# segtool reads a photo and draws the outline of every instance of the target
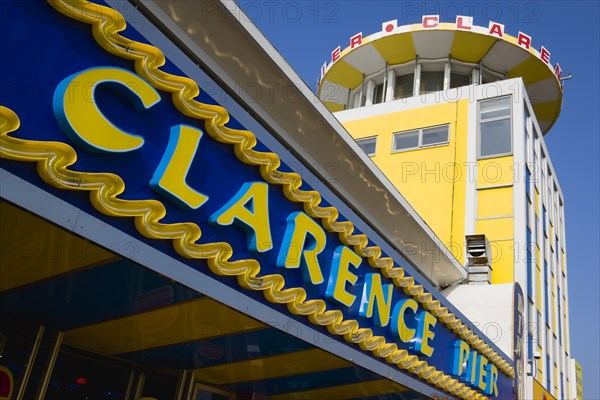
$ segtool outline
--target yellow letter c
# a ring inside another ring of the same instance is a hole
[[[140,100],[144,108],[148,109],[160,101],[160,95],[152,86],[136,74],[124,69],[113,67],[97,67],[87,69],[72,75],[63,80],[54,92],[53,105],[54,113],[60,126],[69,138],[89,151],[126,152],[136,150],[144,144],[144,139],[140,136],[125,131],[112,124],[97,106],[95,99],[95,90],[101,83],[117,83],[130,98],[135,105],[139,104],[136,100]]]

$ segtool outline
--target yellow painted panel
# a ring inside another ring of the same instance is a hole
[[[575,377],[571,378],[572,383],[574,379],[574,383],[576,386],[577,400],[583,400],[583,373],[582,368],[579,362],[575,361]]]
[[[540,198],[539,192],[537,188],[535,188],[534,191],[534,207],[536,216],[540,217],[539,216],[540,212],[539,211],[539,200],[540,202],[539,196]]]
[[[489,239],[492,252],[492,283],[505,283],[512,282],[514,278],[514,255],[513,232],[513,217],[508,218],[503,218],[480,220],[476,220],[476,233],[485,234]]]
[[[553,121],[557,116],[560,113],[561,103],[558,99],[557,101],[552,101],[540,103],[534,103],[533,108],[538,121]],[[531,97],[535,97],[534,93]]]
[[[507,215],[512,215],[513,211],[512,187],[504,187],[500,188],[478,190],[477,205],[478,203],[478,217],[485,217]]]
[[[362,83],[362,73],[349,64],[342,60],[338,60],[331,68],[326,74],[323,79],[332,82],[348,88],[353,89]]]
[[[163,308],[67,331],[64,336],[64,343],[111,355],[135,351],[215,337],[264,328],[264,325],[209,298],[201,298],[193,301],[178,304]]]
[[[478,220],[476,222],[476,233],[485,234],[489,241],[500,240],[513,239],[513,217],[507,217],[505,218],[501,218]]]
[[[323,104],[327,107],[330,112],[336,112],[341,111],[345,109],[345,105],[343,104],[328,102],[323,102]]]
[[[314,400],[331,399],[342,400],[369,397],[407,391],[405,387],[385,379],[373,381],[356,383],[345,385],[320,389],[298,392],[282,394],[269,397],[270,400],[314,399]]]
[[[545,63],[536,57],[532,55],[531,56],[510,70],[509,70],[507,74],[509,78],[522,77],[526,85],[528,86],[533,83],[541,81],[554,75]]]
[[[494,241],[490,243],[492,250],[493,259],[492,266],[492,284],[506,283],[514,282],[514,249],[512,240],[504,240],[502,241]]]
[[[478,173],[477,188],[481,187],[513,184],[513,156],[505,156],[507,157],[502,157],[480,160],[478,164]]]
[[[405,33],[387,36],[372,42],[372,44],[386,61],[391,65],[400,64],[416,59],[416,52],[411,32]]]
[[[496,38],[486,35],[477,35],[470,32],[456,31],[454,35],[454,39],[452,43],[451,52],[451,57],[454,59],[471,63],[478,63],[485,55],[497,40]]]
[[[533,396],[534,400],[556,400],[555,396],[552,396],[550,392],[545,389],[542,384],[537,381],[545,381],[545,379],[542,375],[538,374],[538,375],[534,381]],[[538,364],[544,364],[546,363],[538,362]]]
[[[348,367],[352,364],[334,355],[325,352],[319,349],[311,349],[262,358],[214,366],[195,370],[195,378],[211,384],[227,384],[268,379],[330,370]]]
[[[444,103],[346,122],[343,125],[354,138],[358,138],[377,135],[377,156],[373,159],[382,171],[432,229],[442,242],[446,244],[462,263],[464,255],[462,249],[464,238],[464,212],[466,201],[466,174],[467,124],[460,122],[468,120],[468,100],[462,100],[457,103]],[[392,152],[393,134],[400,132],[445,124],[449,124],[449,144],[401,152]]]
[[[17,208],[3,201],[0,205],[0,240],[2,244],[2,255],[0,261],[0,292],[87,267],[118,259],[116,255],[94,244],[56,226],[34,215]]]

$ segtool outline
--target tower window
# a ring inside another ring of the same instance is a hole
[[[377,84],[374,89],[373,104],[375,104],[382,103],[384,99],[384,86],[382,82],[381,84]]]
[[[411,97],[413,96],[414,77],[414,73],[402,75],[396,77],[396,83],[394,97],[396,99],[401,99]]]
[[[421,73],[420,92],[421,94],[439,91],[443,89],[444,76],[444,72],[432,71],[423,71]]]
[[[468,75],[456,73],[451,73],[450,76],[450,87],[453,88],[461,87],[470,85],[471,83],[471,77]]]
[[[484,158],[508,155],[512,153],[512,136],[511,103],[511,96],[482,101],[479,104],[479,157]]]

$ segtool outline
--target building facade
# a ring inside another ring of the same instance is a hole
[[[564,196],[543,139],[559,116],[562,100],[561,66],[550,61],[550,52],[543,46],[536,51],[531,37],[521,32],[515,37],[505,33],[503,24],[490,22],[488,27],[473,26],[472,17],[458,16],[454,23],[441,23],[438,15],[427,15],[420,24],[398,27],[396,21],[383,22],[381,31],[365,37],[361,33],[350,38],[348,47],[334,49],[329,62],[322,67],[319,96],[391,183],[397,188],[453,254],[470,272],[465,284],[472,286],[488,285],[488,292],[501,285],[517,281],[524,290],[524,342],[514,345],[523,347],[523,368],[526,372],[521,391],[522,398],[570,398],[577,381],[571,371],[564,216]],[[518,328],[486,313],[460,308],[488,328],[497,321],[501,331],[490,330],[490,335],[500,342]],[[451,287],[444,292],[457,305],[477,304],[483,293],[475,289]],[[480,311],[493,304],[480,304]]]
[[[371,161],[338,122],[233,2],[211,1],[131,0],[26,2],[13,0],[0,2],[4,62],[0,64],[2,87],[0,94],[0,399],[138,400],[309,399],[516,399],[524,375],[518,354],[519,333],[500,347],[441,291],[470,277],[466,268]],[[262,89],[264,82],[279,82],[282,90],[258,97],[248,95],[251,89]],[[509,307],[519,303],[519,285],[510,283]],[[523,311],[499,307],[504,319],[520,319]]]

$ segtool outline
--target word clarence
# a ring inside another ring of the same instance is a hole
[[[504,29],[504,25],[490,20],[488,28],[473,25],[473,17],[467,16],[457,16],[454,25],[455,30],[468,31],[488,35],[499,39],[506,40]],[[405,26],[397,26],[397,20],[392,20],[383,23],[381,31],[373,35],[377,38],[395,34],[411,32],[413,28],[409,25]],[[559,81],[562,75],[562,70],[558,62],[553,67],[550,62],[551,53],[542,45],[540,51],[535,51],[534,54],[551,68]],[[441,26],[440,15],[423,15],[420,28],[424,30],[438,30]],[[321,68],[321,80],[329,68],[341,58],[342,48],[339,46],[331,52],[331,58],[329,62],[325,62]],[[532,37],[522,32],[519,32],[516,41],[518,46],[528,51],[534,50],[532,47]],[[359,47],[363,44],[363,37],[362,32],[354,35],[349,40],[349,50]]]
[[[333,253],[326,258],[332,261],[326,268],[321,267],[322,253],[327,245],[326,233],[322,226],[304,212],[293,212],[286,218],[287,226],[279,247],[276,266],[283,269],[300,269],[305,283],[315,285],[325,284],[325,297],[334,304],[350,308],[360,300],[359,317],[373,318],[375,326],[386,327],[391,323],[391,330],[396,340],[411,344],[415,351],[430,357],[434,350],[431,343],[436,334],[432,331],[438,320],[426,310],[419,311],[417,302],[409,298],[399,301],[392,307],[393,284],[384,284],[379,273],[366,274],[360,297],[350,291],[348,287],[357,284],[358,276],[353,271],[361,266],[363,258],[346,245],[334,247]],[[55,92],[53,107],[56,118],[65,134],[74,142],[88,151],[99,153],[122,153],[136,150],[144,146],[144,139],[140,136],[122,130],[106,118],[99,108],[97,102],[84,97],[86,91],[65,89],[74,82],[83,87],[91,87],[92,98],[97,87],[103,83],[120,84],[119,90],[147,110],[160,101],[160,95],[153,87],[136,74],[120,68],[103,67],[87,69],[66,78]],[[182,124],[171,127],[168,145],[148,185],[157,193],[169,199],[183,209],[197,209],[210,200],[210,195],[188,185],[186,177],[200,145],[204,133],[199,128]],[[253,181],[244,183],[234,196],[209,217],[208,223],[222,226],[235,225],[247,232],[247,246],[251,251],[262,253],[274,250],[269,211],[269,185],[264,182]],[[330,271],[325,283],[324,269]]]
[[[270,205],[274,190],[268,183],[255,179],[246,180],[224,199],[219,191],[228,184],[224,174],[222,186],[191,187],[187,179],[195,159],[203,160],[202,148],[203,130],[196,126],[178,124],[170,127],[167,145],[148,182],[149,189],[191,215],[197,210],[210,209],[204,222],[219,231],[232,228],[245,239],[244,246],[257,257],[271,257],[265,271],[291,275],[295,269],[303,285],[351,318],[361,318],[361,324],[372,327],[380,334],[391,339],[401,347],[432,360],[437,348],[443,347],[440,363],[447,364],[447,355],[455,354],[455,375],[471,385],[491,395],[497,396],[498,369],[483,356],[464,343],[452,346],[452,342],[442,337],[442,333],[449,334],[435,316],[369,266],[365,258],[327,232],[322,224],[303,211],[282,211]],[[60,128],[72,142],[91,153],[112,155],[131,152],[147,147],[144,137],[124,130],[109,120],[96,100],[98,86],[106,84],[123,95],[142,110],[151,109],[161,101],[161,96],[150,84],[133,72],[115,67],[95,67],[80,71],[64,79],[54,92],[53,111]],[[76,85],[90,90],[68,90]],[[275,215],[281,223],[271,226]]]

